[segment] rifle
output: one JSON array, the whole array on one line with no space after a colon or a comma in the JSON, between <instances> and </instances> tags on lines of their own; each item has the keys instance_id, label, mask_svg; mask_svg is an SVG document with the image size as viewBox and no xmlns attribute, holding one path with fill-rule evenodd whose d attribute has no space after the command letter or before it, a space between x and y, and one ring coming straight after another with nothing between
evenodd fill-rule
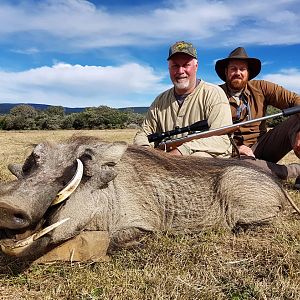
<instances>
[{"instance_id":1,"label":"rifle","mask_svg":"<svg viewBox=\"0 0 300 300\"><path fill-rule=\"evenodd\" d=\"M200 131L201 132L209 129L208 123L207 120L202 120L185 127L181 127L177 126L174 130L167 131L160 133L154 133L147 136L150 143L153 142L157 142L159 143L171 137L172 136L177 135L181 133L190 132Z\"/></svg>"},{"instance_id":2,"label":"rifle","mask_svg":"<svg viewBox=\"0 0 300 300\"><path fill-rule=\"evenodd\" d=\"M287 117L300 112L300 106L297 106L285 109L280 112L275 114L262 117L238 123L236 123L218 128L209 130L207 120L202 120L185 127L177 127L173 130L160 133L155 133L148 135L149 142L154 142L158 143L157 148L167 151L171 151L184 143L196 139L222 135L229 134L233 133L240 127L257 122L263 121L268 119L282 116ZM185 136L178 138L173 138L171 136L186 132L193 132Z\"/></svg>"}]
</instances>

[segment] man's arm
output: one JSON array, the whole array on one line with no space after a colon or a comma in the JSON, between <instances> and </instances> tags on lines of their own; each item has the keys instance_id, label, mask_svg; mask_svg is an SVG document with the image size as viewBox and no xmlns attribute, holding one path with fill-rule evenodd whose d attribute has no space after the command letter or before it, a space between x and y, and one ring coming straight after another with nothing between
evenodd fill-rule
<instances>
[{"instance_id":1,"label":"man's arm","mask_svg":"<svg viewBox=\"0 0 300 300\"><path fill-rule=\"evenodd\" d=\"M158 131L157 124L158 123L155 111L155 108L154 101L149 108L147 112L141 127L136 134L134 138L133 144L135 144L141 146L150 146L154 147L154 143L149 143L148 137L147 136Z\"/></svg>"},{"instance_id":2,"label":"man's arm","mask_svg":"<svg viewBox=\"0 0 300 300\"><path fill-rule=\"evenodd\" d=\"M254 81L255 85L259 84L263 92L266 97L268 104L280 109L284 109L286 108L295 106L300 105L300 95L294 92L290 91L279 85L268 81L260 80Z\"/></svg>"},{"instance_id":3,"label":"man's arm","mask_svg":"<svg viewBox=\"0 0 300 300\"><path fill-rule=\"evenodd\" d=\"M152 123L153 123L152 119L148 116L152 114L151 113L150 111L145 118L141 127L136 134L134 138L133 144L135 144L141 146L153 146L153 143L149 143L148 137L147 136L152 133L156 132L155 129L155 128Z\"/></svg>"}]
</instances>

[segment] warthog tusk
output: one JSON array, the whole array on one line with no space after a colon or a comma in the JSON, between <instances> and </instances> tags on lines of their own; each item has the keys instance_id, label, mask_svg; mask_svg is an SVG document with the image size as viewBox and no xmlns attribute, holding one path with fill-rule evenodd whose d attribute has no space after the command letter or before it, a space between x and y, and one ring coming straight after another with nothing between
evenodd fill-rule
<instances>
[{"instance_id":1,"label":"warthog tusk","mask_svg":"<svg viewBox=\"0 0 300 300\"><path fill-rule=\"evenodd\" d=\"M73 177L65 187L60 191L58 193L53 201L51 205L55 205L63 201L71 195L76 189L81 181L83 174L83 166L82 162L78 159L77 160L77 169L74 176Z\"/></svg>"},{"instance_id":2,"label":"warthog tusk","mask_svg":"<svg viewBox=\"0 0 300 300\"><path fill-rule=\"evenodd\" d=\"M1 245L1 250L5 253L12 256L16 256L22 252L36 240L40 238L49 232L53 230L64 223L65 222L69 220L71 218L66 218L53 224L45 228L40 231L33 234L25 239L19 241L10 246L6 245Z\"/></svg>"},{"instance_id":3,"label":"warthog tusk","mask_svg":"<svg viewBox=\"0 0 300 300\"><path fill-rule=\"evenodd\" d=\"M64 219L59 221L51 225L46 227L40 231L36 233L33 239L33 240L37 240L38 239L44 235L58 227L70 219L71 218L66 218Z\"/></svg>"}]
</instances>

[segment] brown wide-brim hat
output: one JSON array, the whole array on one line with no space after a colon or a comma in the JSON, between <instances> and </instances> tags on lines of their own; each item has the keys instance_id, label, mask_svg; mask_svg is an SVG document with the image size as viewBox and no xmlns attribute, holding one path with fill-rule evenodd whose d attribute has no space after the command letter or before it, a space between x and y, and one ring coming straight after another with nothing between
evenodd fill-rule
<instances>
[{"instance_id":1,"label":"brown wide-brim hat","mask_svg":"<svg viewBox=\"0 0 300 300\"><path fill-rule=\"evenodd\" d=\"M249 73L249 80L253 79L254 78L260 73L261 69L261 62L259 59L255 58L248 57L247 53L243 47L238 47L231 52L227 58L223 59L217 61L215 65L215 70L219 77L225 82L226 82L225 68L227 67L230 60L234 59L238 59L242 60L247 61L248 65Z\"/></svg>"}]
</instances>

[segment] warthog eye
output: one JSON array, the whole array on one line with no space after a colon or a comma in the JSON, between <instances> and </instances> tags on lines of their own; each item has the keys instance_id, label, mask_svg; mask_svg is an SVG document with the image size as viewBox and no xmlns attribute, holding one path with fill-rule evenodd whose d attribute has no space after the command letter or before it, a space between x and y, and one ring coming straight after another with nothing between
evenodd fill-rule
<instances>
[{"instance_id":1,"label":"warthog eye","mask_svg":"<svg viewBox=\"0 0 300 300\"><path fill-rule=\"evenodd\" d=\"M91 160L92 160L92 156L93 157L90 153L87 152L83 154L80 158L80 160L84 161Z\"/></svg>"},{"instance_id":2,"label":"warthog eye","mask_svg":"<svg viewBox=\"0 0 300 300\"><path fill-rule=\"evenodd\" d=\"M34 170L36 167L36 160L33 155L30 155L26 160L22 168L22 170L25 176L30 174L32 170Z\"/></svg>"}]
</instances>

